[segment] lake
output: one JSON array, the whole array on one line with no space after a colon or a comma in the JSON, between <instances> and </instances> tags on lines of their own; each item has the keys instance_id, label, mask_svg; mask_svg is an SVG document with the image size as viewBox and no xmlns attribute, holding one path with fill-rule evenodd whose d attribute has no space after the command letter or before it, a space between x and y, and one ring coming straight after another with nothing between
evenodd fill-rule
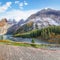
<instances>
[{"instance_id":1,"label":"lake","mask_svg":"<svg viewBox=\"0 0 60 60\"><path fill-rule=\"evenodd\" d=\"M11 40L17 42L22 42L31 43L32 39L33 38L26 38L16 37L12 37L12 35L0 35L0 40ZM34 38L35 43L38 44L47 44L47 42L42 41L42 40Z\"/></svg>"}]
</instances>

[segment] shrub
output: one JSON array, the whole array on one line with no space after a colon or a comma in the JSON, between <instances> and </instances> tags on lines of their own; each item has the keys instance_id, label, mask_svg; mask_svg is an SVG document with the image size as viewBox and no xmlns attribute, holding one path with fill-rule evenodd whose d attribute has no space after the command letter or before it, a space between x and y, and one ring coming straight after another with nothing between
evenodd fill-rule
<instances>
[{"instance_id":1,"label":"shrub","mask_svg":"<svg viewBox=\"0 0 60 60\"><path fill-rule=\"evenodd\" d=\"M33 38L31 42L34 43L35 43L35 42Z\"/></svg>"}]
</instances>

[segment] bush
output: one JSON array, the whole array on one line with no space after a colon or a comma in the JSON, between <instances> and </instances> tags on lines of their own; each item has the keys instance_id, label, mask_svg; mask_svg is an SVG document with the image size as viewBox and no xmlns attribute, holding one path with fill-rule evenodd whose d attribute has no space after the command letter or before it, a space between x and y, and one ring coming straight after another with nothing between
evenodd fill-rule
<instances>
[{"instance_id":1,"label":"bush","mask_svg":"<svg viewBox=\"0 0 60 60\"><path fill-rule=\"evenodd\" d=\"M35 43L35 42L33 38L31 42L34 43Z\"/></svg>"},{"instance_id":2,"label":"bush","mask_svg":"<svg viewBox=\"0 0 60 60\"><path fill-rule=\"evenodd\" d=\"M35 45L34 42L35 44L34 37L31 42L32 42L31 46L36 47L36 43Z\"/></svg>"}]
</instances>

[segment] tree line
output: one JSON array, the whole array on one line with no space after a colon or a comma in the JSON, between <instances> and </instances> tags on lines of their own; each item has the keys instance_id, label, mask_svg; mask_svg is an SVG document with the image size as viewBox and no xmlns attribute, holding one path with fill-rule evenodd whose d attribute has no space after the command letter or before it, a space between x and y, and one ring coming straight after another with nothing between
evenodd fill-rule
<instances>
[{"instance_id":1,"label":"tree line","mask_svg":"<svg viewBox=\"0 0 60 60\"><path fill-rule=\"evenodd\" d=\"M51 35L59 35L60 33L60 26L50 26L45 28L33 30L32 31L20 34L20 33L13 35L17 37L30 38L34 38L35 36L35 38L39 36L44 39L48 39L51 38Z\"/></svg>"}]
</instances>

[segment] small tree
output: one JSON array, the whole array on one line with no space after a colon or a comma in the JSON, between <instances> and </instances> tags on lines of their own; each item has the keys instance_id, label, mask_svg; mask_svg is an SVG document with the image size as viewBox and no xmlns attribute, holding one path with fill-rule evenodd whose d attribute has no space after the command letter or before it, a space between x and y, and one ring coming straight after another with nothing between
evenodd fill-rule
<instances>
[{"instance_id":1,"label":"small tree","mask_svg":"<svg viewBox=\"0 0 60 60\"><path fill-rule=\"evenodd\" d=\"M35 43L35 42L33 38L31 42L34 43Z\"/></svg>"},{"instance_id":2,"label":"small tree","mask_svg":"<svg viewBox=\"0 0 60 60\"><path fill-rule=\"evenodd\" d=\"M30 42L32 42L31 46L36 47L36 44L34 44L35 42L33 38L32 41Z\"/></svg>"}]
</instances>

